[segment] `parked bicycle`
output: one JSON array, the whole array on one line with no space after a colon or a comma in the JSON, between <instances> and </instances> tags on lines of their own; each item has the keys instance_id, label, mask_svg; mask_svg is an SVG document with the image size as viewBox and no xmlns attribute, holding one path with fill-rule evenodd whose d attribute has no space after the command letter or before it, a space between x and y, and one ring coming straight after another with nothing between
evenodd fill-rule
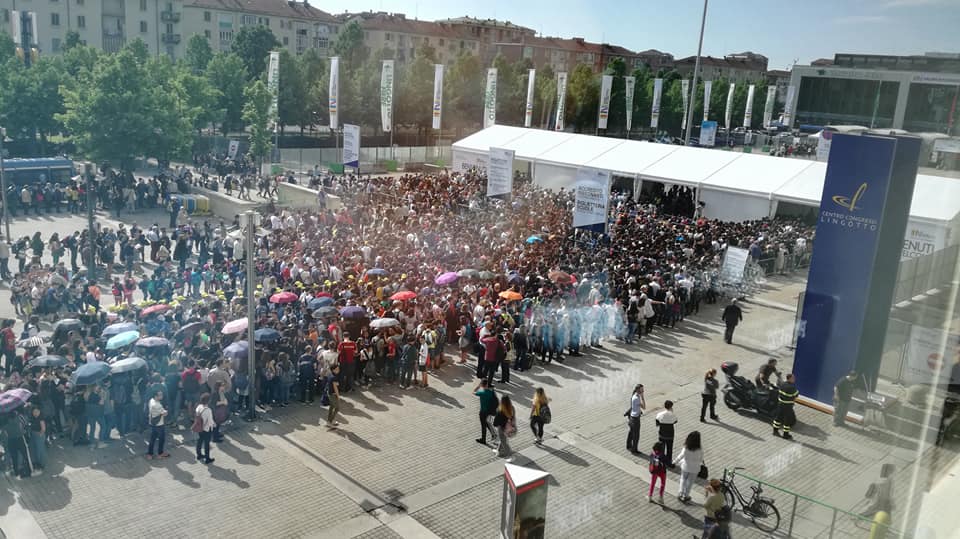
<instances>
[{"instance_id":1,"label":"parked bicycle","mask_svg":"<svg viewBox=\"0 0 960 539\"><path fill-rule=\"evenodd\" d=\"M751 486L752 494L749 498L745 497L734 482L736 471L742 469L738 467L731 470L725 470L721 483L721 487L726 504L734 511L738 504L740 512L749 519L759 529L767 533L773 533L779 528L780 516L773 499L762 496L762 487L760 483Z\"/></svg>"}]
</instances>

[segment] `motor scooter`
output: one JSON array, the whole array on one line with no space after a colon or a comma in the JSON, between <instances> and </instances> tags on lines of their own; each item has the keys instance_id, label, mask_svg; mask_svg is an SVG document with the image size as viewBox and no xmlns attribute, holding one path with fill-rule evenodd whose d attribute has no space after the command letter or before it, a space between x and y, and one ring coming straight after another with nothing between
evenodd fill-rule
<instances>
[{"instance_id":1,"label":"motor scooter","mask_svg":"<svg viewBox=\"0 0 960 539\"><path fill-rule=\"evenodd\" d=\"M721 370L726 377L727 383L722 389L724 402L727 407L734 411L742 409L754 410L768 417L773 417L776 413L778 405L778 392L776 387L760 389L751 381L744 377L736 375L739 365L734 362L724 362L721 366ZM777 374L778 383L780 378Z\"/></svg>"}]
</instances>

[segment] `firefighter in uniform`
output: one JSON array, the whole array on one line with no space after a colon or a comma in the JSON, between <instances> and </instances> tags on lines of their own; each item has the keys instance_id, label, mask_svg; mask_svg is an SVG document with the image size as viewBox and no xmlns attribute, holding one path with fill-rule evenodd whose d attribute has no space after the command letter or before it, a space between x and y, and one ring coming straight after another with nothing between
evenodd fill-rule
<instances>
[{"instance_id":1,"label":"firefighter in uniform","mask_svg":"<svg viewBox=\"0 0 960 539\"><path fill-rule=\"evenodd\" d=\"M798 391L795 385L795 376L791 373L786 376L786 382L781 382L778 386L778 405L776 417L772 423L774 436L780 436L779 432L782 427L783 433L782 437L788 440L792 439L791 430L796 422L796 417L794 411L794 406L795 400L798 395Z\"/></svg>"}]
</instances>

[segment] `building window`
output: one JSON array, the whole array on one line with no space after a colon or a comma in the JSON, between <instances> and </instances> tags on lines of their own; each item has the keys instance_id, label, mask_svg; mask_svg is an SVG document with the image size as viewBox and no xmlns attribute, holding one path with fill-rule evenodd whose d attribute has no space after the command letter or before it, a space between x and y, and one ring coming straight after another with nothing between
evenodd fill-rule
<instances>
[{"instance_id":1,"label":"building window","mask_svg":"<svg viewBox=\"0 0 960 539\"><path fill-rule=\"evenodd\" d=\"M173 24L168 23L167 25L166 23L166 33L169 34L173 34L174 31Z\"/></svg>"},{"instance_id":2,"label":"building window","mask_svg":"<svg viewBox=\"0 0 960 539\"><path fill-rule=\"evenodd\" d=\"M440 38L439 41L439 46L442 47L445 45L444 39Z\"/></svg>"},{"instance_id":3,"label":"building window","mask_svg":"<svg viewBox=\"0 0 960 539\"><path fill-rule=\"evenodd\" d=\"M148 31L147 21L140 21L140 32L143 33L147 33Z\"/></svg>"},{"instance_id":4,"label":"building window","mask_svg":"<svg viewBox=\"0 0 960 539\"><path fill-rule=\"evenodd\" d=\"M51 13L51 26L59 26L60 24L60 20L59 13Z\"/></svg>"},{"instance_id":5,"label":"building window","mask_svg":"<svg viewBox=\"0 0 960 539\"><path fill-rule=\"evenodd\" d=\"M85 5L84 4L84 0L76 0L76 4L79 6Z\"/></svg>"},{"instance_id":6,"label":"building window","mask_svg":"<svg viewBox=\"0 0 960 539\"><path fill-rule=\"evenodd\" d=\"M259 24L265 26L269 27L270 26L270 22L269 18L259 18L258 21Z\"/></svg>"},{"instance_id":7,"label":"building window","mask_svg":"<svg viewBox=\"0 0 960 539\"><path fill-rule=\"evenodd\" d=\"M286 35L282 38L282 42L284 46L287 46L289 43L289 39Z\"/></svg>"},{"instance_id":8,"label":"building window","mask_svg":"<svg viewBox=\"0 0 960 539\"><path fill-rule=\"evenodd\" d=\"M139 5L140 3L140 11L147 11L147 0L140 0Z\"/></svg>"},{"instance_id":9,"label":"building window","mask_svg":"<svg viewBox=\"0 0 960 539\"><path fill-rule=\"evenodd\" d=\"M2 11L4 24L5 23L9 23L10 21L10 13L8 9L3 9Z\"/></svg>"},{"instance_id":10,"label":"building window","mask_svg":"<svg viewBox=\"0 0 960 539\"><path fill-rule=\"evenodd\" d=\"M209 29L205 29L207 30L204 30L204 34L205 38L210 39L211 37L211 32Z\"/></svg>"},{"instance_id":11,"label":"building window","mask_svg":"<svg viewBox=\"0 0 960 539\"><path fill-rule=\"evenodd\" d=\"M385 33L385 41L392 41L392 34L390 33Z\"/></svg>"},{"instance_id":12,"label":"building window","mask_svg":"<svg viewBox=\"0 0 960 539\"><path fill-rule=\"evenodd\" d=\"M523 49L522 53L522 57L525 59L532 59L533 57L533 47L529 46L524 46Z\"/></svg>"},{"instance_id":13,"label":"building window","mask_svg":"<svg viewBox=\"0 0 960 539\"><path fill-rule=\"evenodd\" d=\"M60 52L61 48L61 39L59 38L52 38L52 53L56 53Z\"/></svg>"},{"instance_id":14,"label":"building window","mask_svg":"<svg viewBox=\"0 0 960 539\"><path fill-rule=\"evenodd\" d=\"M329 39L325 37L317 37L315 41L315 47L319 49L327 49L329 46Z\"/></svg>"},{"instance_id":15,"label":"building window","mask_svg":"<svg viewBox=\"0 0 960 539\"><path fill-rule=\"evenodd\" d=\"M255 25L257 20L256 16L250 15L242 15L241 20L241 24L245 26L251 25Z\"/></svg>"},{"instance_id":16,"label":"building window","mask_svg":"<svg viewBox=\"0 0 960 539\"><path fill-rule=\"evenodd\" d=\"M211 14L211 12L207 11L205 11L204 14L204 21L206 22L210 22L212 17Z\"/></svg>"}]
</instances>

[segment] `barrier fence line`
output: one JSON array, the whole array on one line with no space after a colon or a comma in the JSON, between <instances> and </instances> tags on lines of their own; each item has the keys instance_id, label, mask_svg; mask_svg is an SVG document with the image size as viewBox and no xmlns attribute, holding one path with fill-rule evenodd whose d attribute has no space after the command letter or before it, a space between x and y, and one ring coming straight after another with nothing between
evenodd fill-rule
<instances>
[{"instance_id":1,"label":"barrier fence line","mask_svg":"<svg viewBox=\"0 0 960 539\"><path fill-rule=\"evenodd\" d=\"M889 515L882 513L887 516L886 522L877 519L877 517L871 518L839 508L829 504L751 476L738 469L728 469L724 468L724 477L729 476L731 479L738 476L763 486L764 490L769 489L786 494L793 497L792 506L786 536L793 537L793 532L797 511L798 502L803 501L830 510L832 514L827 539L833 539L837 531L837 516L847 516L854 521L854 525L859 529L879 530L883 533L874 535L872 531L870 537L881 537L886 533L890 537L902 539L912 539L911 535L897 531L889 521ZM858 523L867 527L862 529Z\"/></svg>"}]
</instances>

